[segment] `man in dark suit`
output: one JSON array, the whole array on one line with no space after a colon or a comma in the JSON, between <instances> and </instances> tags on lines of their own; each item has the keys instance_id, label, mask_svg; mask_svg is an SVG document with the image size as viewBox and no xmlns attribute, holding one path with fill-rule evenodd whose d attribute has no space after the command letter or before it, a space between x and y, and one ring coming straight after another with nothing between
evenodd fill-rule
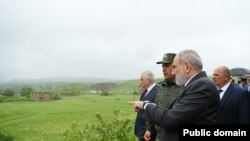
<instances>
[{"instance_id":1,"label":"man in dark suit","mask_svg":"<svg viewBox=\"0 0 250 141\"><path fill-rule=\"evenodd\" d=\"M217 115L219 110L220 102L218 92L216 88L212 82L208 79L206 73L202 71L203 64L199 55L195 51L191 50L184 50L179 53L174 59L173 64L173 69L172 74L176 75L176 84L184 87L183 88L179 96L170 106L167 110L160 107L152 103L144 101L139 101L135 102L134 106L136 111L144 110L145 116L147 120L151 121L160 126L164 129L163 135L160 140L163 141L167 140L172 141L178 141L178 129L179 125L186 124L193 124L191 125L200 124L216 124Z\"/></svg>"},{"instance_id":2,"label":"man in dark suit","mask_svg":"<svg viewBox=\"0 0 250 141\"><path fill-rule=\"evenodd\" d=\"M149 71L146 71L141 74L140 83L143 89L143 92L140 97L140 100L144 101L146 100L152 102L154 102L156 95L156 82L155 84L153 73ZM144 141L144 136L146 129L146 120L143 116L143 111L141 111L137 113L137 116L135 122L135 134L138 138L139 141ZM155 141L156 135L156 131L153 127L151 130L152 136L151 141Z\"/></svg>"},{"instance_id":3,"label":"man in dark suit","mask_svg":"<svg viewBox=\"0 0 250 141\"><path fill-rule=\"evenodd\" d=\"M218 123L221 124L248 124L247 113L247 102L246 95L247 97L246 91L245 91L241 88L239 86L235 85L230 82L230 71L228 67L224 66L219 66L214 70L213 75L213 79L214 83L220 91L220 100L221 98L220 110L218 118Z\"/></svg>"},{"instance_id":4,"label":"man in dark suit","mask_svg":"<svg viewBox=\"0 0 250 141\"><path fill-rule=\"evenodd\" d=\"M244 90L248 92L250 95L250 74L249 72L246 76L247 81L246 79L247 83L244 87Z\"/></svg>"}]
</instances>

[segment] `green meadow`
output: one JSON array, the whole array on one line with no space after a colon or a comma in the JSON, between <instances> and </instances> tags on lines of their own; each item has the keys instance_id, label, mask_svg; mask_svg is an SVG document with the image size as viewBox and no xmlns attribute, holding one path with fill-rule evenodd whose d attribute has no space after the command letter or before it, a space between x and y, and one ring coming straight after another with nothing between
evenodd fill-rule
<instances>
[{"instance_id":1,"label":"green meadow","mask_svg":"<svg viewBox=\"0 0 250 141\"><path fill-rule=\"evenodd\" d=\"M16 141L40 141L44 140L53 141L62 140L62 133L68 128L75 122L79 125L84 125L84 124L97 121L95 114L99 113L103 116L104 120L109 121L114 116L113 111L119 109L122 117L134 119L136 114L133 110L132 106L125 103L128 101L133 100L134 96L131 94L114 94L107 96L102 96L98 94L84 94L79 96L63 97L63 99L59 100L43 102L35 102L31 101L25 102L10 102L0 103L0 130L13 136Z\"/></svg>"}]
</instances>

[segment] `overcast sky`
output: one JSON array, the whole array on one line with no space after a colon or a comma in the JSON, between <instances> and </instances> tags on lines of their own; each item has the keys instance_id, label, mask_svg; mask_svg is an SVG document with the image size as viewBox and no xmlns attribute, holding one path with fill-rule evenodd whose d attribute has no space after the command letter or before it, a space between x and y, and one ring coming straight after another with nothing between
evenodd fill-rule
<instances>
[{"instance_id":1,"label":"overcast sky","mask_svg":"<svg viewBox=\"0 0 250 141\"><path fill-rule=\"evenodd\" d=\"M121 79L137 79L142 71L149 70L153 72L156 77L162 77L161 65L157 65L156 62L161 60L165 52L179 52L184 49L194 49L199 53L203 61L204 69L208 74L212 74L214 67L221 65L225 65L230 68L239 67L250 68L249 54L250 46L250 0L152 0L0 0L0 82L6 82L12 79L22 79L56 77L64 76L77 77L91 77Z\"/></svg>"}]
</instances>

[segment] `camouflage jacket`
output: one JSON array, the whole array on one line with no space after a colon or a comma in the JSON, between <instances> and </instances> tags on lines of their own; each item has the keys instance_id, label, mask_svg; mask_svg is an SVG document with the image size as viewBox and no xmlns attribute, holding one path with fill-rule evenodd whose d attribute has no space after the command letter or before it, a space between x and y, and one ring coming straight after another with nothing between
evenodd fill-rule
<instances>
[{"instance_id":1,"label":"camouflage jacket","mask_svg":"<svg viewBox=\"0 0 250 141\"><path fill-rule=\"evenodd\" d=\"M179 94L181 87L176 85L175 83L164 80L165 81L160 82L157 84L157 88L156 97L154 103L160 107L166 109L170 108L169 107ZM151 129L154 125L151 123L147 123L147 130L151 130ZM157 131L163 130L158 126L156 126Z\"/></svg>"},{"instance_id":2,"label":"camouflage jacket","mask_svg":"<svg viewBox=\"0 0 250 141\"><path fill-rule=\"evenodd\" d=\"M175 83L171 82L164 80L166 81L163 81L157 84L157 91L155 101L154 103L160 107L163 108L168 109L169 107L179 94L180 90L181 87L177 86Z\"/></svg>"}]
</instances>

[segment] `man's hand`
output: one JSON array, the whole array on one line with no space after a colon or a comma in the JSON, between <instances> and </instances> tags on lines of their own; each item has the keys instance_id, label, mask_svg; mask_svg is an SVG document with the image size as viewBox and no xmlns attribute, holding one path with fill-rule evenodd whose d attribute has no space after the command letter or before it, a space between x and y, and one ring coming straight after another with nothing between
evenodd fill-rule
<instances>
[{"instance_id":1,"label":"man's hand","mask_svg":"<svg viewBox=\"0 0 250 141\"><path fill-rule=\"evenodd\" d=\"M135 105L133 104L137 101L127 101L129 102L125 102L130 105Z\"/></svg>"},{"instance_id":2,"label":"man's hand","mask_svg":"<svg viewBox=\"0 0 250 141\"><path fill-rule=\"evenodd\" d=\"M151 132L147 130L146 131L144 135L144 137L145 141L150 141L151 137Z\"/></svg>"},{"instance_id":3,"label":"man's hand","mask_svg":"<svg viewBox=\"0 0 250 141\"><path fill-rule=\"evenodd\" d=\"M135 112L138 112L143 109L143 101L131 101L127 102L128 104L133 105L134 105L134 108Z\"/></svg>"},{"instance_id":4,"label":"man's hand","mask_svg":"<svg viewBox=\"0 0 250 141\"><path fill-rule=\"evenodd\" d=\"M140 112L138 111L143 110L143 101L136 101L134 104L134 108L136 112Z\"/></svg>"}]
</instances>

